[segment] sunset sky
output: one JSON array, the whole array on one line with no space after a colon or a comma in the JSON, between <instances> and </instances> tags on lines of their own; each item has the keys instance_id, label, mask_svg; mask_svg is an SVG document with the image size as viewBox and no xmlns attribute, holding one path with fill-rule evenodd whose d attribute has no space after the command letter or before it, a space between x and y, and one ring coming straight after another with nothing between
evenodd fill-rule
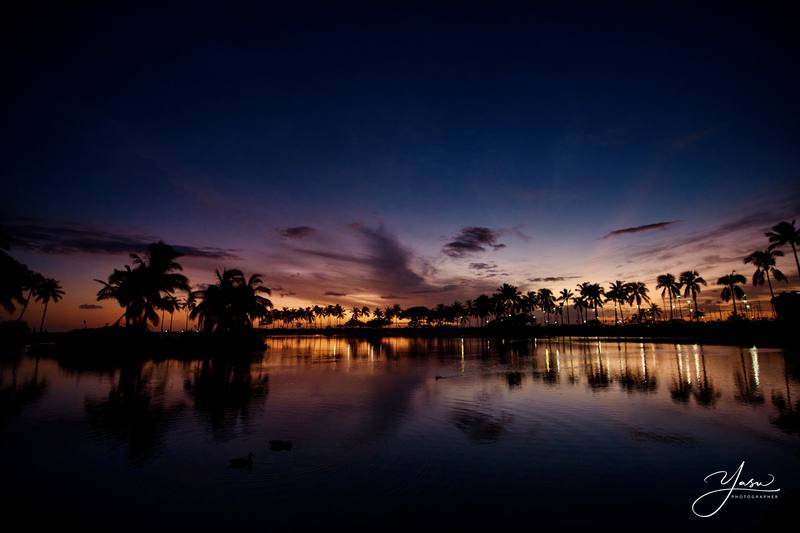
<instances>
[{"instance_id":1,"label":"sunset sky","mask_svg":"<svg viewBox=\"0 0 800 533\"><path fill-rule=\"evenodd\" d=\"M0 221L16 239L12 254L32 268L60 280L68 295L48 312L50 329L103 325L122 314L114 302L95 302L96 282L157 238L181 248L186 272L195 285L209 281L215 267L261 272L277 307L328 303L407 306L468 299L506 282L528 289L571 287L581 281L642 280L655 292L655 275L695 268L710 282L707 297L719 299L712 282L732 269L751 276L741 257L768 244L762 233L780 220L800 218L800 115L796 18L776 7L753 12L726 7L667 14L655 8L617 12L596 8L491 10L454 3L424 13L332 5L293 12L274 10L238 17L217 14L153 18L99 10L18 14L3 31L3 146ZM798 284L793 258L785 257L778 266Z\"/></svg>"}]
</instances>

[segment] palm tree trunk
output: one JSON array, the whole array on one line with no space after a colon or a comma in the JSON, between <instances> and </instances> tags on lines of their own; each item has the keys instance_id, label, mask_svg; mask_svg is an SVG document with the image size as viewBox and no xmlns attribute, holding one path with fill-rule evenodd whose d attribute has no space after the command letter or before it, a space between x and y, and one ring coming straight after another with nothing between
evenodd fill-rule
<instances>
[{"instance_id":1,"label":"palm tree trunk","mask_svg":"<svg viewBox=\"0 0 800 533\"><path fill-rule=\"evenodd\" d=\"M44 309L43 310L42 319L41 319L39 332L42 333L43 331L43 326L45 322L45 319L49 302L50 301L45 301Z\"/></svg>"},{"instance_id":2,"label":"palm tree trunk","mask_svg":"<svg viewBox=\"0 0 800 533\"><path fill-rule=\"evenodd\" d=\"M670 321L674 320L673 298L673 297L672 293L673 292L669 291L670 315Z\"/></svg>"},{"instance_id":3,"label":"palm tree trunk","mask_svg":"<svg viewBox=\"0 0 800 533\"><path fill-rule=\"evenodd\" d=\"M733 314L737 316L736 301L735 286L732 285L730 286L733 305Z\"/></svg>"},{"instance_id":4,"label":"palm tree trunk","mask_svg":"<svg viewBox=\"0 0 800 533\"><path fill-rule=\"evenodd\" d=\"M24 314L26 310L32 295L33 291L32 289L28 291L28 295L17 319L18 322L21 321Z\"/></svg>"},{"instance_id":5,"label":"palm tree trunk","mask_svg":"<svg viewBox=\"0 0 800 533\"><path fill-rule=\"evenodd\" d=\"M765 272L768 285L770 290L771 298L772 298L776 297L774 295L773 288L771 284L769 273L769 270L767 269L766 268Z\"/></svg>"},{"instance_id":6,"label":"palm tree trunk","mask_svg":"<svg viewBox=\"0 0 800 533\"><path fill-rule=\"evenodd\" d=\"M169 330L170 334L172 332L173 322L173 317L174 313L172 311L170 315L170 321Z\"/></svg>"},{"instance_id":7,"label":"palm tree trunk","mask_svg":"<svg viewBox=\"0 0 800 533\"><path fill-rule=\"evenodd\" d=\"M798 271L798 276L800 276L800 260L798 260L798 256L796 246L792 241L791 245L796 263L796 264Z\"/></svg>"},{"instance_id":8,"label":"palm tree trunk","mask_svg":"<svg viewBox=\"0 0 800 533\"><path fill-rule=\"evenodd\" d=\"M695 320L699 322L699 314L698 316L699 311L697 301L697 297L696 292L693 292L693 296L695 315Z\"/></svg>"}]
</instances>

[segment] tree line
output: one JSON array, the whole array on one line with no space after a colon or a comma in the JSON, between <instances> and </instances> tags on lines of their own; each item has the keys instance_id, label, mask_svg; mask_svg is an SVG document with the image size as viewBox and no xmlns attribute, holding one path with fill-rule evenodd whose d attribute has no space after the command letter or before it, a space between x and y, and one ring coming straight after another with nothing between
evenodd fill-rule
<instances>
[{"instance_id":1,"label":"tree line","mask_svg":"<svg viewBox=\"0 0 800 533\"><path fill-rule=\"evenodd\" d=\"M6 231L0 226L0 305L12 317L20 306L19 312L13 322L23 325L23 320L31 300L41 303L43 308L39 326L39 332L44 330L48 306L51 301L55 303L61 300L65 293L57 279L47 277L30 269L24 264L13 258L8 252L11 246L11 239Z\"/></svg>"},{"instance_id":2,"label":"tree line","mask_svg":"<svg viewBox=\"0 0 800 533\"><path fill-rule=\"evenodd\" d=\"M345 326L398 327L403 320L407 326L484 326L490 323L521 325L539 323L556 325L599 321L599 311L609 304L613 308L615 325L625 322L625 307L631 309L627 321L640 323L689 318L697 321L704 317L697 299L708 283L696 270L688 270L676 275L667 272L656 277L656 287L668 308L668 312L652 301L649 289L644 282L615 280L607 287L591 282L579 283L574 290L566 288L557 293L547 288L524 292L514 285L504 283L491 295L482 294L473 299L428 307L416 306L405 309L396 304L385 307L354 306L348 310L338 304L276 309L269 298L271 291L264 284L261 274L246 275L239 269L216 270L212 284L193 290L177 259L181 256L173 247L160 241L149 245L144 255L130 254L132 263L112 272L106 280L94 280L101 284L96 300L115 300L124 311L114 324L124 323L126 327L146 329L150 326L172 331L175 312L184 311L185 329L189 330L189 320L195 320L200 331L244 332L254 327L332 327ZM64 294L57 280L34 273L7 254L11 242L4 232L0 238L0 265L3 283L0 304L11 314L21 305L17 320L21 321L31 298L44 303L40 331L44 326L48 302L58 302ZM797 255L800 234L794 222L782 221L767 232L768 246L745 257L742 261L755 267L751 280L753 286L768 286L771 297L775 298L773 282L787 282L786 276L777 267L777 259L784 256L782 248L791 248L800 277L800 262ZM734 271L717 279L721 300L732 303L732 318L741 316L737 305L745 296L743 288L748 279ZM686 303L685 316L681 296Z\"/></svg>"}]
</instances>

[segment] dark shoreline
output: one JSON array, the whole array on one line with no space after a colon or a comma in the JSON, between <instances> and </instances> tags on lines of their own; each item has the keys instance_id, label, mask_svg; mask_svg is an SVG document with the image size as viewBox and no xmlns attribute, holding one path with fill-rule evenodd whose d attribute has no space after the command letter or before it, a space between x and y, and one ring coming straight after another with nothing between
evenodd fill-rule
<instances>
[{"instance_id":1,"label":"dark shoreline","mask_svg":"<svg viewBox=\"0 0 800 533\"><path fill-rule=\"evenodd\" d=\"M800 339L789 322L763 321L733 322L632 324L616 326L604 325L578 325L510 327L506 328L476 327L386 328L281 328L255 330L258 334L266 338L280 336L314 336L372 338L395 337L427 338L477 337L488 338L549 338L558 337L603 339L630 342L642 341L653 342L714 344L739 346L790 347L797 346Z\"/></svg>"},{"instance_id":2,"label":"dark shoreline","mask_svg":"<svg viewBox=\"0 0 800 533\"><path fill-rule=\"evenodd\" d=\"M255 329L252 334L226 335L176 332L172 333L146 332L113 328L90 329L59 333L30 334L24 336L0 338L3 351L17 352L28 346L32 352L57 354L61 357L84 359L99 359L180 357L195 358L223 356L244 356L261 353L267 348L266 342L269 338L286 336L375 339L399 337L422 339L473 337L490 339L563 338L576 339L603 339L607 341L709 344L749 347L753 346L794 349L800 344L792 323L781 321L731 321L727 322L634 324L616 326L590 324L553 326L493 327L465 327L379 328L357 327Z\"/></svg>"}]
</instances>

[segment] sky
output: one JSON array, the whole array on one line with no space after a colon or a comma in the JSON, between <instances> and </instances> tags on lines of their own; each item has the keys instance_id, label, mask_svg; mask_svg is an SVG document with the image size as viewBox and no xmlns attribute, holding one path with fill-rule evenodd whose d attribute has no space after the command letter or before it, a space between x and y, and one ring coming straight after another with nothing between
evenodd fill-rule
<instances>
[{"instance_id":1,"label":"sky","mask_svg":"<svg viewBox=\"0 0 800 533\"><path fill-rule=\"evenodd\" d=\"M114 321L121 313L113 302L96 302L97 282L129 261L127 254L159 238L180 248L186 272L195 286L210 281L215 268L236 268L263 274L277 307L311 304L424 305L468 299L508 282L526 289L574 287L578 282L645 281L654 292L655 275L695 268L711 283L703 297L718 301L716 278L735 269L749 277L753 270L741 258L767 244L763 234L774 223L800 215L799 84L796 62L800 48L791 6L663 5L610 7L576 3L547 8L462 2L412 5L353 3L305 4L242 14L126 11L124 7L64 7L11 14L3 23L3 145L0 220L16 240L11 253L32 268L60 280L68 295L47 312L53 330ZM778 265L798 285L792 257ZM747 295L759 299L764 291L749 286Z\"/></svg>"}]
</instances>

